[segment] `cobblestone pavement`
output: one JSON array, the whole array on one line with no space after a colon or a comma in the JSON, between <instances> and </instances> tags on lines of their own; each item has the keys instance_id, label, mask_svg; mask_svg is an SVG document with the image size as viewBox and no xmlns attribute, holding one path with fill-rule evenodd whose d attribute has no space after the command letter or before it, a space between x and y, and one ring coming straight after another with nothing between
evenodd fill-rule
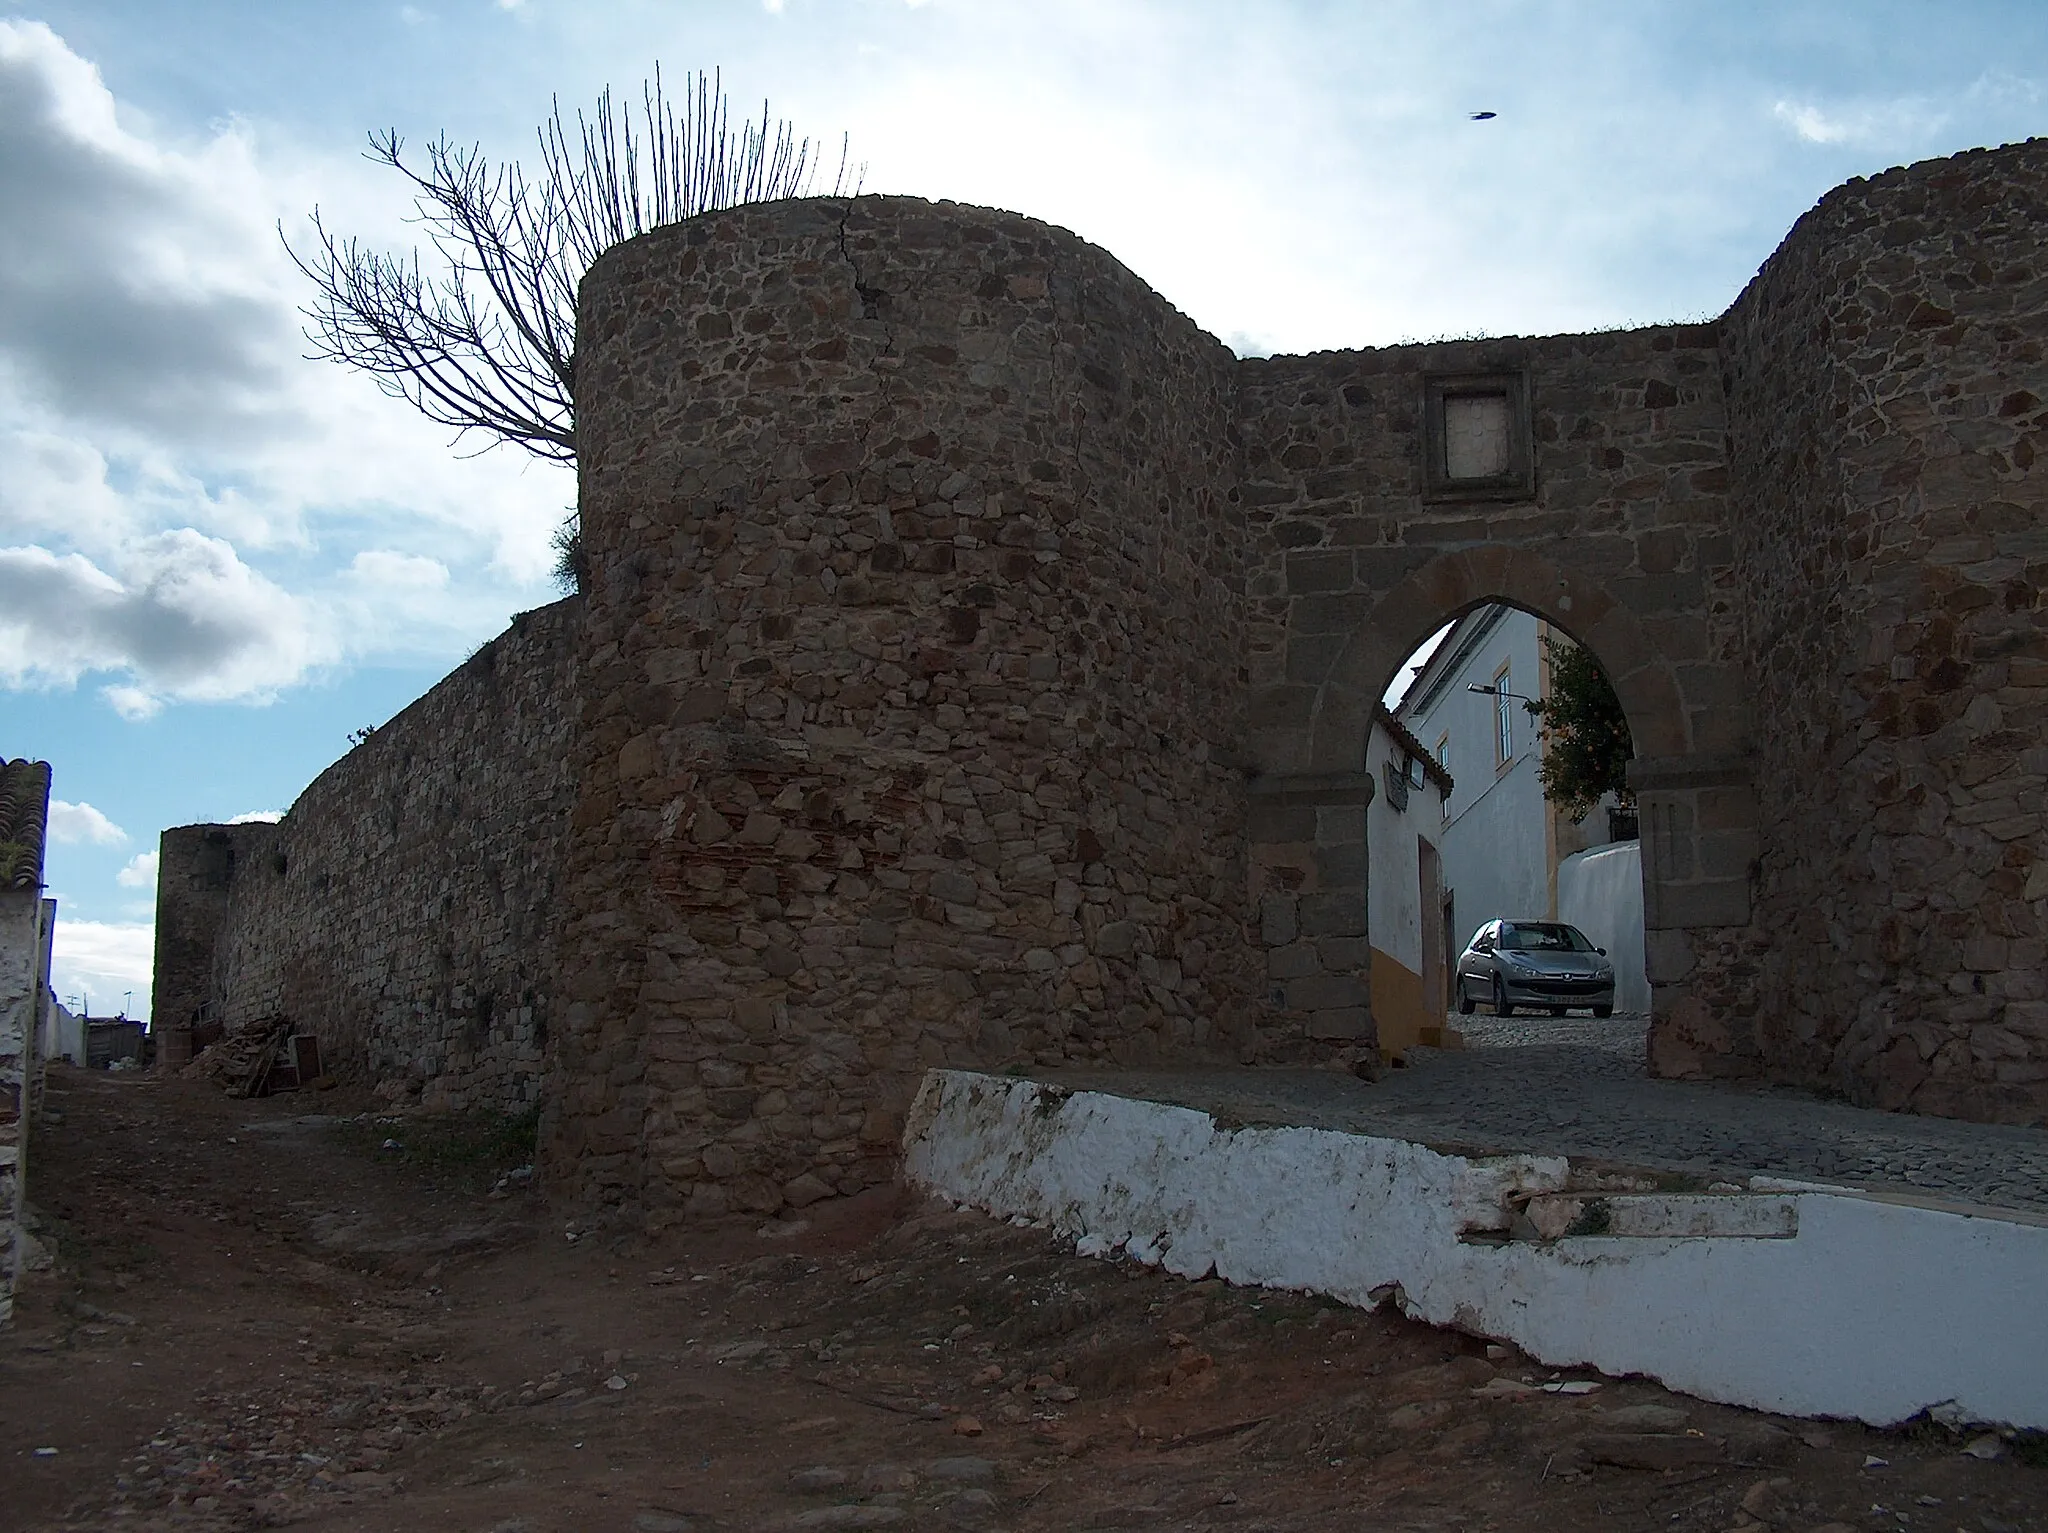
<instances>
[{"instance_id":1,"label":"cobblestone pavement","mask_svg":"<svg viewBox=\"0 0 2048 1533\"><path fill-rule=\"evenodd\" d=\"M1603 1073L1646 1074L1647 1014L1625 1014L1599 1020L1588 1016L1499 1018L1480 1014L1448 1016L1446 1024L1460 1034L1467 1050L1546 1045L1571 1045L1594 1049L1613 1060L1602 1059Z\"/></svg>"},{"instance_id":2,"label":"cobblestone pavement","mask_svg":"<svg viewBox=\"0 0 2048 1533\"><path fill-rule=\"evenodd\" d=\"M1467 1153L1546 1152L1708 1176L1770 1175L2048 1213L2048 1132L1857 1108L1794 1090L1651 1080L1642 1075L1643 1019L1505 1019L1454 1017L1467 1040L1465 1051L1412 1050L1409 1065L1369 1085L1337 1071L1304 1069L1047 1072L1042 1078L1068 1085L1193 1106L1237 1122L1293 1124L1405 1138ZM1502 1039L1548 1039L1500 1047Z\"/></svg>"}]
</instances>

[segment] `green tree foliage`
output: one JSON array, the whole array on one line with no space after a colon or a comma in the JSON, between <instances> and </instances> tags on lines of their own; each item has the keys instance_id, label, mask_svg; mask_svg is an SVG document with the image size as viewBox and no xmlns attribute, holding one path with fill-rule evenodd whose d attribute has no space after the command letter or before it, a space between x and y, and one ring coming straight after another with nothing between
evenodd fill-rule
<instances>
[{"instance_id":1,"label":"green tree foliage","mask_svg":"<svg viewBox=\"0 0 2048 1533\"><path fill-rule=\"evenodd\" d=\"M1526 707L1540 722L1545 748L1538 768L1546 799L1563 809L1576 824L1584 821L1605 793L1613 792L1624 806L1634 803L1624 775L1634 752L1627 720L1612 684L1591 653L1567 640L1546 637L1543 641L1550 666L1550 696Z\"/></svg>"}]
</instances>

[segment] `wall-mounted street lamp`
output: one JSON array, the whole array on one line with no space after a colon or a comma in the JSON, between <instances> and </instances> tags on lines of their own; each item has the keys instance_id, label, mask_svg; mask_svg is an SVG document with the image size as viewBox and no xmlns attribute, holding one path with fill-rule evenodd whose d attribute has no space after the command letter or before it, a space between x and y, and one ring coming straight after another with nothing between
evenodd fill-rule
<instances>
[{"instance_id":1,"label":"wall-mounted street lamp","mask_svg":"<svg viewBox=\"0 0 2048 1533\"><path fill-rule=\"evenodd\" d=\"M1513 698L1533 706L1538 705L1538 700L1530 698L1522 694L1508 690L1500 689L1490 685L1468 684L1466 691L1473 693L1491 696Z\"/></svg>"}]
</instances>

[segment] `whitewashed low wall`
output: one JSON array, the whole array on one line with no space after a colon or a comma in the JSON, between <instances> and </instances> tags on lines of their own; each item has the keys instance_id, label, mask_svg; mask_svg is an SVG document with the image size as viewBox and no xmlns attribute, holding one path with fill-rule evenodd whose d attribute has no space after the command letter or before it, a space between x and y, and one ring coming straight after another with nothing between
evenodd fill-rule
<instances>
[{"instance_id":1,"label":"whitewashed low wall","mask_svg":"<svg viewBox=\"0 0 2048 1533\"><path fill-rule=\"evenodd\" d=\"M1616 970L1616 1008L1624 1012L1647 1013L1651 1008L1651 993L1645 966L1644 913L1640 842L1630 841L1595 848L1568 856L1557 868L1558 918L1577 927L1608 954Z\"/></svg>"},{"instance_id":2,"label":"whitewashed low wall","mask_svg":"<svg viewBox=\"0 0 2048 1533\"><path fill-rule=\"evenodd\" d=\"M1552 1367L1590 1366L1614 1375L1641 1373L1698 1397L1790 1414L1893 1423L1942 1403L1969 1419L2048 1430L2048 1228L2018 1216L1996 1217L1800 1184L1751 1182L1749 1192L1726 1195L1726 1215L1701 1214L1711 1200L1638 1198L1631 1216L1602 1222L1647 1233L1529 1238L1531 1215L1569 1221L1571 1166L1561 1157L1463 1158L1400 1140L1303 1128L1226 1128L1198 1110L967 1072L931 1071L906 1124L904 1175L911 1183L1001 1216L1025 1218L1075 1238L1083 1255L1125 1254L1185 1276L1323 1293L1363 1307L1392 1297L1413 1317L1510 1342ZM1665 1234L1670 1228L1728 1230L1726 1234Z\"/></svg>"}]
</instances>

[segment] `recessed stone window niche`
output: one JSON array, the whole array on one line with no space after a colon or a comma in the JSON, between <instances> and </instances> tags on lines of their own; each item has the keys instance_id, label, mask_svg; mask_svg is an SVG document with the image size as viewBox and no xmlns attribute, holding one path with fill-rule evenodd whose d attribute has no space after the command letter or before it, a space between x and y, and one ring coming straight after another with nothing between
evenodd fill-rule
<instances>
[{"instance_id":1,"label":"recessed stone window niche","mask_svg":"<svg viewBox=\"0 0 2048 1533\"><path fill-rule=\"evenodd\" d=\"M1424 379L1424 499L1431 501L1527 499L1535 493L1526 375L1518 371L1484 374L1426 375Z\"/></svg>"}]
</instances>

